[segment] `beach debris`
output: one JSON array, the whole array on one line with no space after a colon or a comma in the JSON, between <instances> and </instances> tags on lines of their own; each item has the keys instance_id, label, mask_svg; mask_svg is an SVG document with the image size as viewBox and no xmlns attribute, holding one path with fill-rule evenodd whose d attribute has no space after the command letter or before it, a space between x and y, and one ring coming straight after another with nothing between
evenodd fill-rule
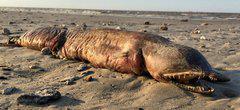
<instances>
[{"instance_id":1,"label":"beach debris","mask_svg":"<svg viewBox=\"0 0 240 110\"><path fill-rule=\"evenodd\" d=\"M29 68L32 69L36 69L41 68L39 66L35 65L30 65Z\"/></svg>"},{"instance_id":2,"label":"beach debris","mask_svg":"<svg viewBox=\"0 0 240 110\"><path fill-rule=\"evenodd\" d=\"M101 24L103 25L101 26L113 26L114 24L114 22L112 21L110 21L106 23L105 22Z\"/></svg>"},{"instance_id":3,"label":"beach debris","mask_svg":"<svg viewBox=\"0 0 240 110\"><path fill-rule=\"evenodd\" d=\"M141 32L147 32L147 30L143 29L141 29L137 31Z\"/></svg>"},{"instance_id":4,"label":"beach debris","mask_svg":"<svg viewBox=\"0 0 240 110\"><path fill-rule=\"evenodd\" d=\"M75 83L75 81L80 79L80 77L76 76L71 76L73 77L68 77L60 81L61 82L62 82L66 85L71 85Z\"/></svg>"},{"instance_id":5,"label":"beach debris","mask_svg":"<svg viewBox=\"0 0 240 110\"><path fill-rule=\"evenodd\" d=\"M58 27L60 25L55 24L51 26L55 27Z\"/></svg>"},{"instance_id":6,"label":"beach debris","mask_svg":"<svg viewBox=\"0 0 240 110\"><path fill-rule=\"evenodd\" d=\"M2 33L2 35L10 35L11 33L9 29L7 28L3 28Z\"/></svg>"},{"instance_id":7,"label":"beach debris","mask_svg":"<svg viewBox=\"0 0 240 110\"><path fill-rule=\"evenodd\" d=\"M4 82L0 82L0 86L7 85L9 83ZM0 93L1 95L1 91L0 89Z\"/></svg>"},{"instance_id":8,"label":"beach debris","mask_svg":"<svg viewBox=\"0 0 240 110\"><path fill-rule=\"evenodd\" d=\"M164 23L161 25L170 26L174 24L168 23Z\"/></svg>"},{"instance_id":9,"label":"beach debris","mask_svg":"<svg viewBox=\"0 0 240 110\"><path fill-rule=\"evenodd\" d=\"M234 27L230 28L228 30L233 33L238 33L237 29Z\"/></svg>"},{"instance_id":10,"label":"beach debris","mask_svg":"<svg viewBox=\"0 0 240 110\"><path fill-rule=\"evenodd\" d=\"M89 81L93 81L93 77L91 76L86 76L84 79L84 81L91 82Z\"/></svg>"},{"instance_id":11,"label":"beach debris","mask_svg":"<svg viewBox=\"0 0 240 110\"><path fill-rule=\"evenodd\" d=\"M64 28L68 28L67 27L65 24L61 24L60 27Z\"/></svg>"},{"instance_id":12,"label":"beach debris","mask_svg":"<svg viewBox=\"0 0 240 110\"><path fill-rule=\"evenodd\" d=\"M123 29L119 26L118 26L114 29L121 30Z\"/></svg>"},{"instance_id":13,"label":"beach debris","mask_svg":"<svg viewBox=\"0 0 240 110\"><path fill-rule=\"evenodd\" d=\"M8 87L10 88L6 88L1 91L1 94L6 95L11 95L20 91L18 88L14 87Z\"/></svg>"},{"instance_id":14,"label":"beach debris","mask_svg":"<svg viewBox=\"0 0 240 110\"><path fill-rule=\"evenodd\" d=\"M87 72L83 72L80 74L83 78L84 77L95 73L92 71L88 71Z\"/></svg>"},{"instance_id":15,"label":"beach debris","mask_svg":"<svg viewBox=\"0 0 240 110\"><path fill-rule=\"evenodd\" d=\"M21 95L21 96L17 98L17 102L20 104L27 105L42 105L54 102L60 99L61 98L61 94L60 92L53 89L45 89L38 91L34 93Z\"/></svg>"},{"instance_id":16,"label":"beach debris","mask_svg":"<svg viewBox=\"0 0 240 110\"><path fill-rule=\"evenodd\" d=\"M51 55L52 53L50 48L48 47L46 47L42 49L41 52L42 55Z\"/></svg>"},{"instance_id":17,"label":"beach debris","mask_svg":"<svg viewBox=\"0 0 240 110\"><path fill-rule=\"evenodd\" d=\"M200 39L201 40L206 40L206 37L205 36L201 36Z\"/></svg>"},{"instance_id":18,"label":"beach debris","mask_svg":"<svg viewBox=\"0 0 240 110\"><path fill-rule=\"evenodd\" d=\"M2 69L1 67L2 71L12 71L12 68L8 67L2 67Z\"/></svg>"},{"instance_id":19,"label":"beach debris","mask_svg":"<svg viewBox=\"0 0 240 110\"><path fill-rule=\"evenodd\" d=\"M228 42L224 43L221 47L223 49L231 48L230 47L230 42Z\"/></svg>"},{"instance_id":20,"label":"beach debris","mask_svg":"<svg viewBox=\"0 0 240 110\"><path fill-rule=\"evenodd\" d=\"M21 28L16 31L23 31L23 29Z\"/></svg>"},{"instance_id":21,"label":"beach debris","mask_svg":"<svg viewBox=\"0 0 240 110\"><path fill-rule=\"evenodd\" d=\"M82 14L87 15L99 15L103 13L99 11L94 11L90 10L92 11L88 10L84 10L83 12L82 10Z\"/></svg>"},{"instance_id":22,"label":"beach debris","mask_svg":"<svg viewBox=\"0 0 240 110\"><path fill-rule=\"evenodd\" d=\"M34 65L30 65L29 68L30 69L31 69L36 72L44 72L46 70L43 68L36 65L38 64L32 64Z\"/></svg>"},{"instance_id":23,"label":"beach debris","mask_svg":"<svg viewBox=\"0 0 240 110\"><path fill-rule=\"evenodd\" d=\"M168 27L167 26L163 24L160 28L162 30L167 31L168 29Z\"/></svg>"},{"instance_id":24,"label":"beach debris","mask_svg":"<svg viewBox=\"0 0 240 110\"><path fill-rule=\"evenodd\" d=\"M198 47L202 48L206 48L206 45L204 44L202 44Z\"/></svg>"},{"instance_id":25,"label":"beach debris","mask_svg":"<svg viewBox=\"0 0 240 110\"><path fill-rule=\"evenodd\" d=\"M25 18L24 17L23 21L27 21L29 19Z\"/></svg>"},{"instance_id":26,"label":"beach debris","mask_svg":"<svg viewBox=\"0 0 240 110\"><path fill-rule=\"evenodd\" d=\"M77 24L73 22L69 24L75 26Z\"/></svg>"},{"instance_id":27,"label":"beach debris","mask_svg":"<svg viewBox=\"0 0 240 110\"><path fill-rule=\"evenodd\" d=\"M224 29L218 28L218 30L219 32L223 30Z\"/></svg>"},{"instance_id":28,"label":"beach debris","mask_svg":"<svg viewBox=\"0 0 240 110\"><path fill-rule=\"evenodd\" d=\"M102 26L107 26L107 24L106 23L102 23Z\"/></svg>"},{"instance_id":29,"label":"beach debris","mask_svg":"<svg viewBox=\"0 0 240 110\"><path fill-rule=\"evenodd\" d=\"M191 30L191 34L200 34L202 32L197 28L195 28L192 32Z\"/></svg>"},{"instance_id":30,"label":"beach debris","mask_svg":"<svg viewBox=\"0 0 240 110\"><path fill-rule=\"evenodd\" d=\"M63 83L66 85L73 85L75 82L72 80L68 80Z\"/></svg>"},{"instance_id":31,"label":"beach debris","mask_svg":"<svg viewBox=\"0 0 240 110\"><path fill-rule=\"evenodd\" d=\"M17 22L11 21L8 23L11 25L16 23Z\"/></svg>"},{"instance_id":32,"label":"beach debris","mask_svg":"<svg viewBox=\"0 0 240 110\"><path fill-rule=\"evenodd\" d=\"M215 32L219 30L216 29L212 29L211 32Z\"/></svg>"},{"instance_id":33,"label":"beach debris","mask_svg":"<svg viewBox=\"0 0 240 110\"><path fill-rule=\"evenodd\" d=\"M88 26L86 25L88 24L84 23L81 25L82 30L86 30Z\"/></svg>"},{"instance_id":34,"label":"beach debris","mask_svg":"<svg viewBox=\"0 0 240 110\"><path fill-rule=\"evenodd\" d=\"M202 23L201 26L203 26L210 25L208 23Z\"/></svg>"},{"instance_id":35,"label":"beach debris","mask_svg":"<svg viewBox=\"0 0 240 110\"><path fill-rule=\"evenodd\" d=\"M110 22L107 22L106 26L112 26L116 24L112 21L108 21Z\"/></svg>"},{"instance_id":36,"label":"beach debris","mask_svg":"<svg viewBox=\"0 0 240 110\"><path fill-rule=\"evenodd\" d=\"M116 85L112 84L110 85L111 87L116 89Z\"/></svg>"},{"instance_id":37,"label":"beach debris","mask_svg":"<svg viewBox=\"0 0 240 110\"><path fill-rule=\"evenodd\" d=\"M152 24L148 21L146 21L145 20L144 25L150 25Z\"/></svg>"},{"instance_id":38,"label":"beach debris","mask_svg":"<svg viewBox=\"0 0 240 110\"><path fill-rule=\"evenodd\" d=\"M4 65L0 64L0 67L6 67L8 66Z\"/></svg>"},{"instance_id":39,"label":"beach debris","mask_svg":"<svg viewBox=\"0 0 240 110\"><path fill-rule=\"evenodd\" d=\"M186 19L182 19L179 21L184 22L188 22L190 20Z\"/></svg>"},{"instance_id":40,"label":"beach debris","mask_svg":"<svg viewBox=\"0 0 240 110\"><path fill-rule=\"evenodd\" d=\"M4 71L2 74L7 76L12 74L11 71Z\"/></svg>"},{"instance_id":41,"label":"beach debris","mask_svg":"<svg viewBox=\"0 0 240 110\"><path fill-rule=\"evenodd\" d=\"M88 64L82 63L77 67L77 71L81 72L87 70L89 67L86 65Z\"/></svg>"},{"instance_id":42,"label":"beach debris","mask_svg":"<svg viewBox=\"0 0 240 110\"><path fill-rule=\"evenodd\" d=\"M236 49L230 49L227 51L231 53L236 51Z\"/></svg>"},{"instance_id":43,"label":"beach debris","mask_svg":"<svg viewBox=\"0 0 240 110\"><path fill-rule=\"evenodd\" d=\"M8 78L4 76L0 76L0 80L7 80Z\"/></svg>"},{"instance_id":44,"label":"beach debris","mask_svg":"<svg viewBox=\"0 0 240 110\"><path fill-rule=\"evenodd\" d=\"M120 30L124 30L126 28L123 28L119 26L118 26L114 29Z\"/></svg>"}]
</instances>

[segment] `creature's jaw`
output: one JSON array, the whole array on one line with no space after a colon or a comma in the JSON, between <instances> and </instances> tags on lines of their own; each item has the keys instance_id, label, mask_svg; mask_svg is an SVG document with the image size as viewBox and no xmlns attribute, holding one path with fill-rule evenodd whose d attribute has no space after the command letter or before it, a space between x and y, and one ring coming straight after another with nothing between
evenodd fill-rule
<instances>
[{"instance_id":1,"label":"creature's jaw","mask_svg":"<svg viewBox=\"0 0 240 110\"><path fill-rule=\"evenodd\" d=\"M162 75L163 79L169 82L171 82L177 86L183 89L193 92L202 94L206 94L208 95L213 93L214 92L214 88L213 88L206 84L207 83L203 80L202 80L205 76L206 75L202 72L197 72L189 71L185 71L187 72L172 73L164 74Z\"/></svg>"},{"instance_id":2,"label":"creature's jaw","mask_svg":"<svg viewBox=\"0 0 240 110\"><path fill-rule=\"evenodd\" d=\"M215 89L206 84L206 82L201 79L194 79L196 80L188 81L188 83L179 83L178 81L172 80L171 81L171 82L182 89L183 89L193 92L203 94L209 95L213 93L214 93Z\"/></svg>"}]
</instances>

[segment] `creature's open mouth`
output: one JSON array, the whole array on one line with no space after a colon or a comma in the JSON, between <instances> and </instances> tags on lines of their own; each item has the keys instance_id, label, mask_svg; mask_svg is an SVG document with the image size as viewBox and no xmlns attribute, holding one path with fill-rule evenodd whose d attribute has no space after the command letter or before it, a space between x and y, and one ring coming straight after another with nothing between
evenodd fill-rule
<instances>
[{"instance_id":1,"label":"creature's open mouth","mask_svg":"<svg viewBox=\"0 0 240 110\"><path fill-rule=\"evenodd\" d=\"M205 94L212 94L214 92L214 88L210 87L208 83L206 82L226 82L230 81L230 79L224 75L214 70L210 72L206 74L207 73L195 72L183 72L175 74L176 73L163 74L164 79L171 82L181 88L187 90L198 93Z\"/></svg>"},{"instance_id":2,"label":"creature's open mouth","mask_svg":"<svg viewBox=\"0 0 240 110\"><path fill-rule=\"evenodd\" d=\"M198 93L205 94L212 94L214 92L214 88L213 88L208 85L207 85L205 81L201 79L194 79L189 81L187 82L189 83L181 83L175 80L171 80L172 83L181 88L187 90Z\"/></svg>"},{"instance_id":3,"label":"creature's open mouth","mask_svg":"<svg viewBox=\"0 0 240 110\"><path fill-rule=\"evenodd\" d=\"M183 89L194 92L204 94L212 94L214 91L214 89L208 85L207 86L207 82L204 79L205 76L204 73L200 72L193 72L185 71L187 72L173 73L163 74L163 79L164 79L171 82L177 86Z\"/></svg>"}]
</instances>

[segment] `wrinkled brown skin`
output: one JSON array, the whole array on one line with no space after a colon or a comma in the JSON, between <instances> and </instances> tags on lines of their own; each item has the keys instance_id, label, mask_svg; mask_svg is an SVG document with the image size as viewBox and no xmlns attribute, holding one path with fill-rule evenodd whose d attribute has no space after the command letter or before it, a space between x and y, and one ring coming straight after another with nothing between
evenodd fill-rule
<instances>
[{"instance_id":1,"label":"wrinkled brown skin","mask_svg":"<svg viewBox=\"0 0 240 110\"><path fill-rule=\"evenodd\" d=\"M37 50L40 50L44 48L45 47L49 47L52 51L53 52L57 52L61 47L64 43L66 39L67 29L62 28L46 27L44 28L40 28L33 30L27 32L18 39L17 44L21 46L26 47Z\"/></svg>"},{"instance_id":2,"label":"wrinkled brown skin","mask_svg":"<svg viewBox=\"0 0 240 110\"><path fill-rule=\"evenodd\" d=\"M54 55L58 57L63 58L88 61L96 67L105 68L115 70L124 73L128 73L140 75L147 72L156 80L166 82L171 82L184 89L199 93L208 94L213 93L214 89L206 85L202 84L202 79L207 80L213 82L222 82L229 81L229 79L220 74L213 71L210 65L201 53L194 49L189 47L173 43L167 39L157 35L148 34L136 32L125 31L110 29L96 29L83 31L79 29L69 30L60 28L52 27L48 27L44 28L40 28L28 32L23 35L17 40L16 44L22 46L27 47L33 49L40 50L45 47L49 47Z\"/></svg>"}]
</instances>

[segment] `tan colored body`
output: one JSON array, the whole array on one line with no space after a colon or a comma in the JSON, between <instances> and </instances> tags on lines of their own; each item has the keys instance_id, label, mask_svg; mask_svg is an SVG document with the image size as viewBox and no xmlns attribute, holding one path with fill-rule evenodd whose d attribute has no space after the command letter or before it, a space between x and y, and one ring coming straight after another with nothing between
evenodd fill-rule
<instances>
[{"instance_id":1,"label":"tan colored body","mask_svg":"<svg viewBox=\"0 0 240 110\"><path fill-rule=\"evenodd\" d=\"M63 58L80 60L84 60L89 62L96 67L106 68L118 71L124 73L131 73L135 74L140 75L144 72L148 72L155 79L159 81L176 81L182 83L189 83L190 80L196 79L205 78L211 81L227 81L227 79L222 76L215 74L211 67L203 55L196 50L192 48L177 44L174 43L163 37L155 35L136 32L123 31L119 30L107 29L98 29L83 31L79 29L72 30L68 31L64 29L47 27L48 28L41 28L28 32L19 38L17 44L28 47L34 49L40 50L45 47L49 47L54 55ZM190 91L199 92L213 92L208 88L194 88Z\"/></svg>"},{"instance_id":2,"label":"tan colored body","mask_svg":"<svg viewBox=\"0 0 240 110\"><path fill-rule=\"evenodd\" d=\"M141 41L139 40L142 36L139 35L141 34L133 33L130 34L126 32L122 32L114 30L96 30L84 31L77 30L73 31L70 31L68 35L66 36L68 37L59 54L62 58L75 59L80 59L89 61L93 66L111 69L121 72L125 73L129 73L140 74L144 67L143 62L141 51Z\"/></svg>"}]
</instances>

